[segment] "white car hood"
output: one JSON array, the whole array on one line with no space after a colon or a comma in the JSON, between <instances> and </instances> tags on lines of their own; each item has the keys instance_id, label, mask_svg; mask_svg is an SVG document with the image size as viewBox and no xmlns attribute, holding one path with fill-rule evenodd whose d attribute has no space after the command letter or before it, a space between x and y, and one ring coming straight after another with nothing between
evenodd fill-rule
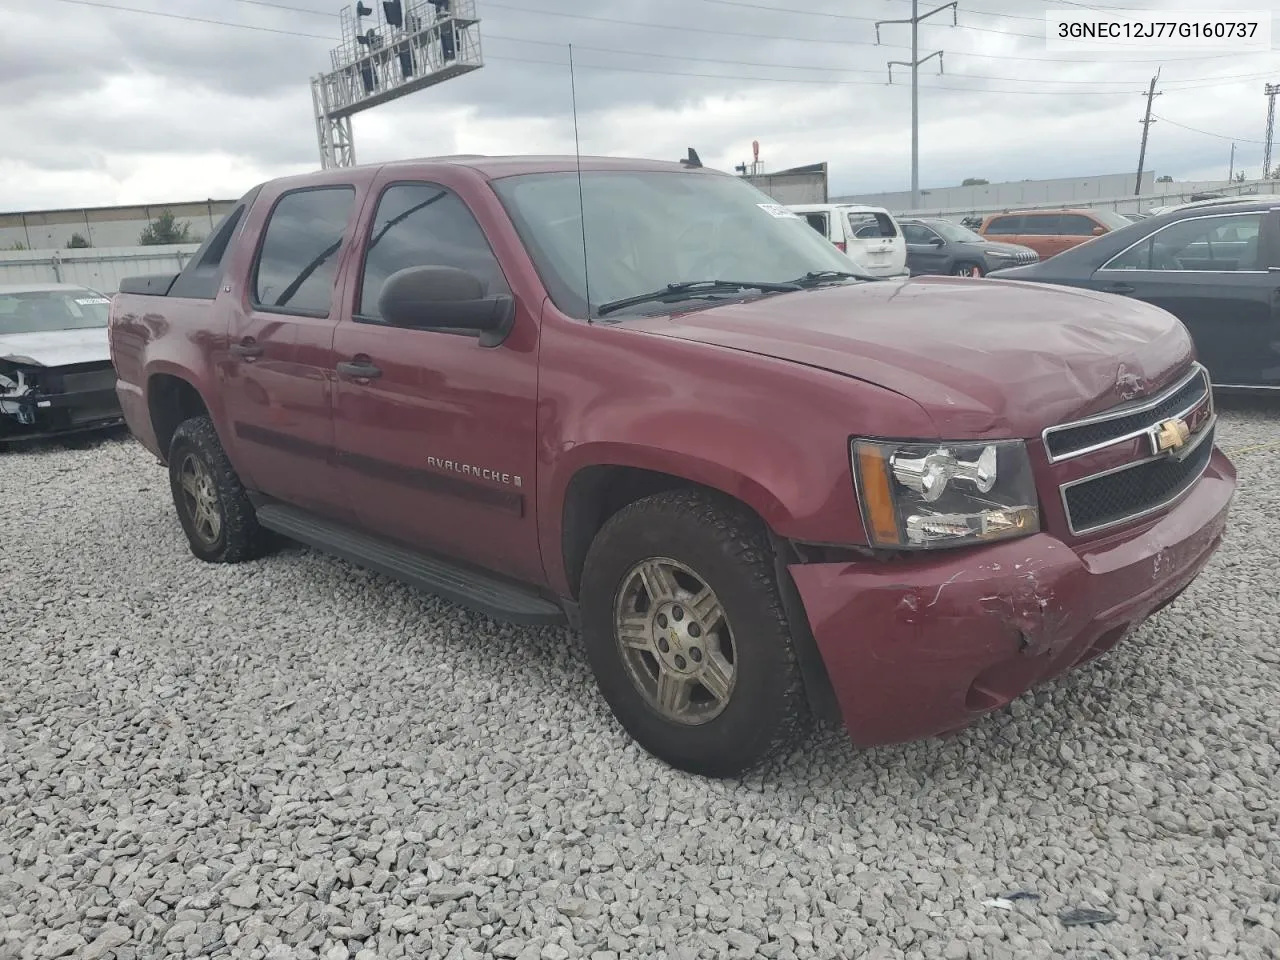
<instances>
[{"instance_id":1,"label":"white car hood","mask_svg":"<svg viewBox=\"0 0 1280 960\"><path fill-rule=\"evenodd\" d=\"M28 333L0 334L0 358L22 362L28 360L45 367L53 367L99 361L108 361L110 357L107 327Z\"/></svg>"}]
</instances>

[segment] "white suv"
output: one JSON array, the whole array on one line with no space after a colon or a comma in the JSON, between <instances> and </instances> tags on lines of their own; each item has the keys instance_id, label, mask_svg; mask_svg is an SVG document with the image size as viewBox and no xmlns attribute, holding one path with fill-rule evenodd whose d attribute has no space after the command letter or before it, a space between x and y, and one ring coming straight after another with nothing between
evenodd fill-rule
<instances>
[{"instance_id":1,"label":"white suv","mask_svg":"<svg viewBox=\"0 0 1280 960\"><path fill-rule=\"evenodd\" d=\"M909 276L906 245L901 230L892 215L884 208L852 204L800 204L787 207L806 219L809 224L849 257L862 272L879 277Z\"/></svg>"}]
</instances>

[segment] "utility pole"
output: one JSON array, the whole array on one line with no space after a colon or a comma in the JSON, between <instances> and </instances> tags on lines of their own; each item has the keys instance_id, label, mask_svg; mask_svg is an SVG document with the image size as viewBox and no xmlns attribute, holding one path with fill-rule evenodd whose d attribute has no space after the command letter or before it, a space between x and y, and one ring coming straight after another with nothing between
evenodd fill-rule
<instances>
[{"instance_id":1,"label":"utility pole","mask_svg":"<svg viewBox=\"0 0 1280 960\"><path fill-rule=\"evenodd\" d=\"M913 210L919 209L919 148L918 69L920 65L935 57L939 60L940 75L943 71L943 51L938 50L923 58L918 57L918 31L920 22L948 8L953 10L953 27L957 22L958 3L953 0L922 15L918 13L918 0L912 0L912 16L908 19L884 20L875 22L877 44L880 44L880 26L887 24L911 24L911 62L889 61L888 65L890 85L893 80L892 66L897 65L911 68L911 115L912 137L911 205Z\"/></svg>"},{"instance_id":2,"label":"utility pole","mask_svg":"<svg viewBox=\"0 0 1280 960\"><path fill-rule=\"evenodd\" d=\"M1156 76L1151 79L1148 91L1146 95L1147 99L1145 118L1141 121L1143 129L1135 188L1135 196L1139 195L1141 190L1141 182L1148 139L1149 124L1155 122L1151 116L1153 98L1159 94L1154 90L1161 71L1158 68Z\"/></svg>"},{"instance_id":3,"label":"utility pole","mask_svg":"<svg viewBox=\"0 0 1280 960\"><path fill-rule=\"evenodd\" d=\"M1263 179L1270 178L1272 171L1270 164L1271 160L1271 149L1274 136L1275 104L1276 95L1280 93L1280 84L1266 84L1264 90L1269 102L1268 107L1263 164Z\"/></svg>"},{"instance_id":4,"label":"utility pole","mask_svg":"<svg viewBox=\"0 0 1280 960\"><path fill-rule=\"evenodd\" d=\"M1230 160L1229 173L1228 182L1234 179L1234 156L1236 149L1234 141L1231 145Z\"/></svg>"}]
</instances>

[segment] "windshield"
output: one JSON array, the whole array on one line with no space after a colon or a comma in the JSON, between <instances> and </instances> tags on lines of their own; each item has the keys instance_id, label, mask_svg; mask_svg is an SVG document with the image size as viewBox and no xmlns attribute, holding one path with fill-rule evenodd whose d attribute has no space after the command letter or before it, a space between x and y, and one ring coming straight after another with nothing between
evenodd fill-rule
<instances>
[{"instance_id":1,"label":"windshield","mask_svg":"<svg viewBox=\"0 0 1280 960\"><path fill-rule=\"evenodd\" d=\"M987 242L986 238L964 226L943 220L931 220L923 222L950 242Z\"/></svg>"},{"instance_id":2,"label":"windshield","mask_svg":"<svg viewBox=\"0 0 1280 960\"><path fill-rule=\"evenodd\" d=\"M1119 229L1130 226L1133 222L1122 215L1108 210L1095 209L1090 211L1094 218L1106 226L1111 230Z\"/></svg>"},{"instance_id":3,"label":"windshield","mask_svg":"<svg viewBox=\"0 0 1280 960\"><path fill-rule=\"evenodd\" d=\"M0 292L0 335L46 332L70 329L84 329L107 327L110 300L90 289L73 290Z\"/></svg>"},{"instance_id":4,"label":"windshield","mask_svg":"<svg viewBox=\"0 0 1280 960\"><path fill-rule=\"evenodd\" d=\"M583 318L592 315L601 304L649 293L673 283L702 280L786 282L816 271L850 271L851 262L803 219L737 177L695 172L584 171L580 206L578 175L574 172L520 175L493 181L492 186L509 213L554 303L567 315ZM649 303L626 308L618 313L651 313L671 307ZM586 213L587 275L584 282L583 226L580 209ZM587 286L590 290L591 314L587 309Z\"/></svg>"}]
</instances>

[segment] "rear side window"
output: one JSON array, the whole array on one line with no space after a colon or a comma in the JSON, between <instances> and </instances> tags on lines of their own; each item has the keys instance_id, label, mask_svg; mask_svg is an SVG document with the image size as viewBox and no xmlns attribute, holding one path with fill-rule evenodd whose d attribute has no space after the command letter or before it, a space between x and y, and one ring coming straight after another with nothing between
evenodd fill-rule
<instances>
[{"instance_id":1,"label":"rear side window","mask_svg":"<svg viewBox=\"0 0 1280 960\"><path fill-rule=\"evenodd\" d=\"M825 238L829 238L827 214L822 212L803 213L803 216L810 226Z\"/></svg>"},{"instance_id":2,"label":"rear side window","mask_svg":"<svg viewBox=\"0 0 1280 960\"><path fill-rule=\"evenodd\" d=\"M378 297L387 278L403 268L420 266L446 266L465 270L480 278L489 296L511 292L507 281L482 229L469 209L457 195L443 187L428 183L405 183L389 186L380 198L366 250L360 299L357 305L357 317L366 320L380 320Z\"/></svg>"},{"instance_id":3,"label":"rear side window","mask_svg":"<svg viewBox=\"0 0 1280 960\"><path fill-rule=\"evenodd\" d=\"M192 257L169 291L169 296L202 299L215 299L224 270L223 261L231 240L238 227L242 222L251 200L243 200L224 218Z\"/></svg>"},{"instance_id":4,"label":"rear side window","mask_svg":"<svg viewBox=\"0 0 1280 960\"><path fill-rule=\"evenodd\" d=\"M1091 236L1095 227L1100 225L1088 217L1081 215L1064 214L1059 217L1058 233L1062 235L1077 236Z\"/></svg>"},{"instance_id":5,"label":"rear side window","mask_svg":"<svg viewBox=\"0 0 1280 960\"><path fill-rule=\"evenodd\" d=\"M995 217L988 225L984 232L989 235L1015 235L1022 232L1021 228L1024 218L1020 216Z\"/></svg>"},{"instance_id":6,"label":"rear side window","mask_svg":"<svg viewBox=\"0 0 1280 960\"><path fill-rule=\"evenodd\" d=\"M890 238L898 235L894 222L887 214L864 212L851 212L846 215L851 237L859 239Z\"/></svg>"},{"instance_id":7,"label":"rear side window","mask_svg":"<svg viewBox=\"0 0 1280 960\"><path fill-rule=\"evenodd\" d=\"M313 316L327 316L331 310L334 283L342 242L354 206L355 190L349 186L304 189L285 194L277 203L268 220L254 272L254 306L285 313Z\"/></svg>"}]
</instances>

